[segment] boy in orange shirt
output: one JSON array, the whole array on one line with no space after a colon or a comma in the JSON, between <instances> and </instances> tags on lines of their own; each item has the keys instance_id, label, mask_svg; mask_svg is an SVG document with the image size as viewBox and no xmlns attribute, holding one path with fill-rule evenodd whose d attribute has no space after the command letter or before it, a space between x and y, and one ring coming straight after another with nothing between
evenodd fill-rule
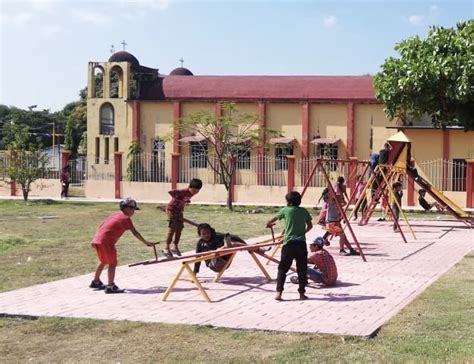
<instances>
[{"instance_id":1,"label":"boy in orange shirt","mask_svg":"<svg viewBox=\"0 0 474 364\"><path fill-rule=\"evenodd\" d=\"M95 273L94 278L89 287L95 289L105 289L105 293L121 293L125 291L116 286L114 282L116 266L117 266L117 255L115 246L118 240L126 230L130 230L136 238L147 246L151 246L152 243L144 239L140 233L134 227L131 218L134 214L135 210L139 210L136 201L131 198L126 198L120 202L119 206L121 211L109 215L99 226L91 243L92 247L95 248L97 256L99 260ZM108 267L108 283L106 287L101 281L100 276L106 264Z\"/></svg>"}]
</instances>

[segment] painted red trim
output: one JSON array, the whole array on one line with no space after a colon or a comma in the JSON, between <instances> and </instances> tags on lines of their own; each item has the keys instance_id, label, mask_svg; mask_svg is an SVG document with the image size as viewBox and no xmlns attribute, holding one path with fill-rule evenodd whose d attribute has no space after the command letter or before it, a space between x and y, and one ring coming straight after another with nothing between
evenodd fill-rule
<instances>
[{"instance_id":1,"label":"painted red trim","mask_svg":"<svg viewBox=\"0 0 474 364\"><path fill-rule=\"evenodd\" d=\"M352 195L354 196L356 195L352 192L354 191L356 186L358 158L356 157L350 157L349 160L349 177L347 183ZM350 201L349 203L354 203L354 201Z\"/></svg>"},{"instance_id":2,"label":"painted red trim","mask_svg":"<svg viewBox=\"0 0 474 364\"><path fill-rule=\"evenodd\" d=\"M307 178L309 172L308 169L308 164L303 162L309 158L310 154L310 145L309 141L310 137L310 103L306 102L302 104L302 134L301 157L302 164L301 175L301 182L303 185Z\"/></svg>"},{"instance_id":3,"label":"painted red trim","mask_svg":"<svg viewBox=\"0 0 474 364\"><path fill-rule=\"evenodd\" d=\"M261 158L258 158L257 163L257 185L265 185L265 159L263 158L265 155L265 151L264 146L259 146L257 149L257 155ZM258 122L257 122L259 127L264 128L266 127L266 103L261 101L257 105ZM262 140L264 144L266 142L265 135L262 135Z\"/></svg>"},{"instance_id":4,"label":"painted red trim","mask_svg":"<svg viewBox=\"0 0 474 364\"><path fill-rule=\"evenodd\" d=\"M178 127L181 117L182 117L181 112L181 102L179 101L174 101L173 104L173 126L174 124L173 131L173 153L180 153L180 147L179 143L180 135Z\"/></svg>"},{"instance_id":5,"label":"painted red trim","mask_svg":"<svg viewBox=\"0 0 474 364\"><path fill-rule=\"evenodd\" d=\"M310 109L309 104L310 103L306 102L302 104L302 134L301 157L304 158L308 158L309 156L309 150L310 120Z\"/></svg>"},{"instance_id":6,"label":"painted red trim","mask_svg":"<svg viewBox=\"0 0 474 364\"><path fill-rule=\"evenodd\" d=\"M10 185L10 196L17 196L17 187L16 180L12 179L11 178Z\"/></svg>"},{"instance_id":7,"label":"painted red trim","mask_svg":"<svg viewBox=\"0 0 474 364\"><path fill-rule=\"evenodd\" d=\"M139 143L140 141L140 104L138 101L134 101L132 105L132 141L135 142Z\"/></svg>"},{"instance_id":8,"label":"painted red trim","mask_svg":"<svg viewBox=\"0 0 474 364\"><path fill-rule=\"evenodd\" d=\"M217 101L222 102L229 102L258 103L262 102L275 103L292 103L299 104L303 102L308 102L314 104L346 104L349 102L356 104L378 104L383 105L383 103L377 100L366 98L311 98L307 97L303 98L282 98L248 97L235 97L231 98L214 96L215 97L167 97L163 98L164 101L168 101L175 102L175 101L186 102L213 103ZM139 100L142 102L155 102L163 99L152 99L150 100Z\"/></svg>"},{"instance_id":9,"label":"painted red trim","mask_svg":"<svg viewBox=\"0 0 474 364\"><path fill-rule=\"evenodd\" d=\"M466 176L466 207L469 208L473 208L474 206L473 200L474 186L474 159L469 159L471 160L466 160L467 167Z\"/></svg>"},{"instance_id":10,"label":"painted red trim","mask_svg":"<svg viewBox=\"0 0 474 364\"><path fill-rule=\"evenodd\" d=\"M449 160L449 151L450 147L449 142L449 134L448 130L444 129L442 132L443 139L442 150L442 156L443 160ZM448 189L448 178L449 174L448 165L447 163L444 163L442 174L442 190L445 191Z\"/></svg>"},{"instance_id":11,"label":"painted red trim","mask_svg":"<svg viewBox=\"0 0 474 364\"><path fill-rule=\"evenodd\" d=\"M177 186L179 171L179 159L180 155L181 154L172 152L171 155L172 159L171 160L171 188L176 190Z\"/></svg>"},{"instance_id":12,"label":"painted red trim","mask_svg":"<svg viewBox=\"0 0 474 364\"><path fill-rule=\"evenodd\" d=\"M115 176L114 181L115 179L115 198L117 199L121 198L121 191L122 171L122 152L115 152L114 155L114 164Z\"/></svg>"},{"instance_id":13,"label":"painted red trim","mask_svg":"<svg viewBox=\"0 0 474 364\"><path fill-rule=\"evenodd\" d=\"M68 150L63 150L61 153L61 168L63 168L69 164L70 156L71 152Z\"/></svg>"},{"instance_id":14,"label":"painted red trim","mask_svg":"<svg viewBox=\"0 0 474 364\"><path fill-rule=\"evenodd\" d=\"M287 192L289 192L293 191L295 184L295 156L289 155L288 157L287 155L288 165L288 173L287 180L288 178L287 187Z\"/></svg>"},{"instance_id":15,"label":"painted red trim","mask_svg":"<svg viewBox=\"0 0 474 364\"><path fill-rule=\"evenodd\" d=\"M354 156L354 136L355 132L354 113L354 103L350 102L347 105L347 117L346 121L347 127L347 158Z\"/></svg>"}]
</instances>

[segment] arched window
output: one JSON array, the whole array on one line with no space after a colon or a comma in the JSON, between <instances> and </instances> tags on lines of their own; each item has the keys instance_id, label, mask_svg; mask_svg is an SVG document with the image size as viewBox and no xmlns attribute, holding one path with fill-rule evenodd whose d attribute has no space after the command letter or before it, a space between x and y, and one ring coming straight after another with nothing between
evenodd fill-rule
<instances>
[{"instance_id":1,"label":"arched window","mask_svg":"<svg viewBox=\"0 0 474 364\"><path fill-rule=\"evenodd\" d=\"M103 96L103 69L100 67L95 67L94 70L93 88L92 93L93 97L98 98L102 98Z\"/></svg>"},{"instance_id":2,"label":"arched window","mask_svg":"<svg viewBox=\"0 0 474 364\"><path fill-rule=\"evenodd\" d=\"M113 66L110 72L110 98L122 98L123 96L123 73L122 69L118 66Z\"/></svg>"},{"instance_id":3,"label":"arched window","mask_svg":"<svg viewBox=\"0 0 474 364\"><path fill-rule=\"evenodd\" d=\"M114 133L114 110L112 105L108 103L106 103L102 105L100 112L100 134L103 135L113 135Z\"/></svg>"}]
</instances>

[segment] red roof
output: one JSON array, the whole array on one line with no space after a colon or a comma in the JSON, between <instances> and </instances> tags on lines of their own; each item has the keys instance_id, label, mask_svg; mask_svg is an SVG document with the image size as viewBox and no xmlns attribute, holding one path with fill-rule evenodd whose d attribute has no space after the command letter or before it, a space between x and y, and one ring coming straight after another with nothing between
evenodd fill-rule
<instances>
[{"instance_id":1,"label":"red roof","mask_svg":"<svg viewBox=\"0 0 474 364\"><path fill-rule=\"evenodd\" d=\"M371 76L168 76L163 79L163 91L165 99L190 99L201 100L205 99L222 100L257 100L261 99L284 100L326 100L330 101L345 100L356 100L372 102L376 101Z\"/></svg>"}]
</instances>

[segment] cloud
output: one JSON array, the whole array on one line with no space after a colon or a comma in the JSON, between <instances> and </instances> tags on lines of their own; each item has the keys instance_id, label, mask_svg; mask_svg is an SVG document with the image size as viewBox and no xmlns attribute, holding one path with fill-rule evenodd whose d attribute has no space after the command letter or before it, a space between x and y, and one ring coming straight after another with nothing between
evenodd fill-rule
<instances>
[{"instance_id":1,"label":"cloud","mask_svg":"<svg viewBox=\"0 0 474 364\"><path fill-rule=\"evenodd\" d=\"M436 22L435 21L435 20L440 10L438 6L436 5L431 5L425 14L414 14L407 17L407 21L411 24L415 26L423 25L423 24Z\"/></svg>"},{"instance_id":2,"label":"cloud","mask_svg":"<svg viewBox=\"0 0 474 364\"><path fill-rule=\"evenodd\" d=\"M156 10L165 10L169 7L170 3L170 0L121 0L122 5L131 5L134 7L139 6L137 7Z\"/></svg>"},{"instance_id":3,"label":"cloud","mask_svg":"<svg viewBox=\"0 0 474 364\"><path fill-rule=\"evenodd\" d=\"M40 28L40 33L44 39L45 38L48 39L52 37L56 34L60 32L63 28L61 26L55 25L47 25Z\"/></svg>"},{"instance_id":4,"label":"cloud","mask_svg":"<svg viewBox=\"0 0 474 364\"><path fill-rule=\"evenodd\" d=\"M338 19L334 16L330 15L332 16L326 16L323 20L323 25L327 28L332 28L337 25L338 21Z\"/></svg>"},{"instance_id":5,"label":"cloud","mask_svg":"<svg viewBox=\"0 0 474 364\"><path fill-rule=\"evenodd\" d=\"M5 20L10 23L17 26L22 26L28 23L32 20L33 16L33 14L29 12L17 12L19 13L12 14L9 16L5 16L4 20Z\"/></svg>"},{"instance_id":6,"label":"cloud","mask_svg":"<svg viewBox=\"0 0 474 364\"><path fill-rule=\"evenodd\" d=\"M408 21L413 25L418 25L422 24L425 19L425 16L421 15L412 15L408 17Z\"/></svg>"},{"instance_id":7,"label":"cloud","mask_svg":"<svg viewBox=\"0 0 474 364\"><path fill-rule=\"evenodd\" d=\"M88 10L80 9L75 9L71 11L72 16L76 18L79 22L97 25L101 25L110 23L112 20L112 18L97 12Z\"/></svg>"}]
</instances>

